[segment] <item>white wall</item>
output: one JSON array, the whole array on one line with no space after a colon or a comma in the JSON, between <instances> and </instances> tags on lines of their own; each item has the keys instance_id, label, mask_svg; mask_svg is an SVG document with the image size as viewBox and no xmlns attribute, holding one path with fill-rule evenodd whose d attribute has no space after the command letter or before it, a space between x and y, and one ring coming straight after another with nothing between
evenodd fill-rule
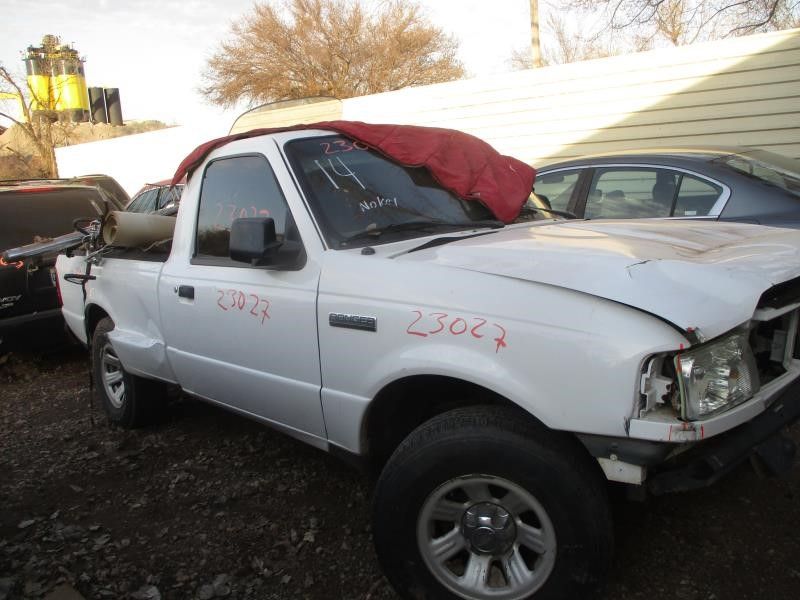
<instances>
[{"instance_id":1,"label":"white wall","mask_svg":"<svg viewBox=\"0 0 800 600\"><path fill-rule=\"evenodd\" d=\"M728 145L757 146L800 159L800 29L783 31L517 72L486 78L453 82L345 100L342 115L345 119L407 123L455 128L478 136L499 150L536 165L586 154L642 147L700 145Z\"/></svg>"},{"instance_id":2,"label":"white wall","mask_svg":"<svg viewBox=\"0 0 800 600\"><path fill-rule=\"evenodd\" d=\"M367 96L251 113L234 123L231 132L340 118L379 123L401 123L454 128L482 137L502 153L511 154L536 166L584 154L643 147L701 145L758 146L800 159L800 28L719 41L412 88ZM199 143L226 133L232 120L220 114L220 119L212 118L200 124L58 149L57 156L61 176L98 172L113 175L131 193L144 183L170 177L182 158Z\"/></svg>"},{"instance_id":3,"label":"white wall","mask_svg":"<svg viewBox=\"0 0 800 600\"><path fill-rule=\"evenodd\" d=\"M800 159L800 28L705 43L419 87L332 102L245 115L234 124L233 131L336 118L381 123L401 123L453 128L477 135L501 151L536 165L585 154L653 146L718 145L758 146Z\"/></svg>"},{"instance_id":4,"label":"white wall","mask_svg":"<svg viewBox=\"0 0 800 600\"><path fill-rule=\"evenodd\" d=\"M55 149L60 177L68 177L92 173L100 173L110 175L116 179L131 196L145 184L171 178L181 160L198 145L208 140L227 134L231 119L224 117L221 112L219 119L212 119L198 123L60 148Z\"/></svg>"}]
</instances>

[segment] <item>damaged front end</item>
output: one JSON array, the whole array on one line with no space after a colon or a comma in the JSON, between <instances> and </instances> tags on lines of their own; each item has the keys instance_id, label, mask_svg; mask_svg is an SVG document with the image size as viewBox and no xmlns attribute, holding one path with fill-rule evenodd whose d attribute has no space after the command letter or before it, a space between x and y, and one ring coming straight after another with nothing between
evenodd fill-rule
<instances>
[{"instance_id":1,"label":"damaged front end","mask_svg":"<svg viewBox=\"0 0 800 600\"><path fill-rule=\"evenodd\" d=\"M661 464L653 466L647 479L649 489L656 493L689 489L710 484L748 458L756 457L768 473L778 473L790 468L795 452L794 442L781 436L781 429L800 418L800 349L798 345L798 328L800 324L800 278L773 287L763 294L750 321L721 336L676 352L654 355L646 361L642 372L637 416L630 421L629 432L632 437L676 444Z\"/></svg>"}]
</instances>

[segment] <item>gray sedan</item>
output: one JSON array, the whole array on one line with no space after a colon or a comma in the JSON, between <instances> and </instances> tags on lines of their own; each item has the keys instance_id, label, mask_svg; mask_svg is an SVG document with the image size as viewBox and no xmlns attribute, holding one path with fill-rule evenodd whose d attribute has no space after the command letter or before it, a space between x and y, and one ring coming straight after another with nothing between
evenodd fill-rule
<instances>
[{"instance_id":1,"label":"gray sedan","mask_svg":"<svg viewBox=\"0 0 800 600\"><path fill-rule=\"evenodd\" d=\"M535 184L535 194L554 209L570 212L581 218L682 218L709 219L767 224L775 226L800 227L800 163L796 160L755 148L709 147L708 148L652 149L589 156L548 165L538 169Z\"/></svg>"}]
</instances>

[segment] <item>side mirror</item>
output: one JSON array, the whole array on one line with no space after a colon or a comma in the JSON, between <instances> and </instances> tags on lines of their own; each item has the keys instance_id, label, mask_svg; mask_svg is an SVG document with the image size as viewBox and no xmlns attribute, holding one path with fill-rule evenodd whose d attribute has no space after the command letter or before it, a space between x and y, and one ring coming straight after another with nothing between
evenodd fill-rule
<instances>
[{"instance_id":1,"label":"side mirror","mask_svg":"<svg viewBox=\"0 0 800 600\"><path fill-rule=\"evenodd\" d=\"M277 240L273 218L257 217L255 218L242 218L234 219L231 225L229 248L230 258L235 261L250 263L254 265L270 264L269 260L270 256L275 254L281 243Z\"/></svg>"},{"instance_id":2,"label":"side mirror","mask_svg":"<svg viewBox=\"0 0 800 600\"><path fill-rule=\"evenodd\" d=\"M234 219L231 225L229 248L230 258L235 261L249 263L254 266L263 266L287 269L296 269L302 267L303 248L301 242L291 241L278 241L275 229L274 219L266 217Z\"/></svg>"}]
</instances>

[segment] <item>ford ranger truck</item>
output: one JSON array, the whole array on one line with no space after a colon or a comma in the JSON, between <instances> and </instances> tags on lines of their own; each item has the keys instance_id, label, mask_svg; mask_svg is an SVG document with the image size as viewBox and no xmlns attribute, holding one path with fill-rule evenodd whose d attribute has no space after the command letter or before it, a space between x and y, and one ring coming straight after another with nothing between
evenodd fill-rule
<instances>
[{"instance_id":1,"label":"ford ranger truck","mask_svg":"<svg viewBox=\"0 0 800 600\"><path fill-rule=\"evenodd\" d=\"M285 432L316 447L359 460L379 474L374 494L373 532L379 562L402 598L495 599L591 598L609 566L613 545L607 481L621 482L657 494L703 487L752 457L776 473L789 467L795 448L780 432L800 415L800 362L796 343L800 310L800 233L793 230L699 221L584 221L555 219L533 195L515 220L501 223L483 203L459 198L426 168L404 166L366 143L329 130L302 129L227 139L199 158L182 196L171 243L139 248L104 247L58 259L66 322L90 350L96 393L111 422L127 428L143 424L160 409L167 385Z\"/></svg>"}]
</instances>

